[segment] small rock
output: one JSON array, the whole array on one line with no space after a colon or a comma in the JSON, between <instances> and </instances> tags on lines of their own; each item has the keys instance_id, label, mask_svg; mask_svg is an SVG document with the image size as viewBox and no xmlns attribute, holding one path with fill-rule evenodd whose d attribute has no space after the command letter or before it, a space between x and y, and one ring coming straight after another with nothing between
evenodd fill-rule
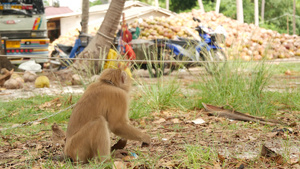
<instances>
[{"instance_id":1,"label":"small rock","mask_svg":"<svg viewBox=\"0 0 300 169\"><path fill-rule=\"evenodd\" d=\"M23 76L24 81L27 82L32 82L36 80L37 76L35 72L29 71L25 71L24 75Z\"/></svg>"},{"instance_id":2,"label":"small rock","mask_svg":"<svg viewBox=\"0 0 300 169\"><path fill-rule=\"evenodd\" d=\"M72 85L81 85L81 79L79 75L78 74L74 74L73 76L72 74L72 80L71 81Z\"/></svg>"}]
</instances>

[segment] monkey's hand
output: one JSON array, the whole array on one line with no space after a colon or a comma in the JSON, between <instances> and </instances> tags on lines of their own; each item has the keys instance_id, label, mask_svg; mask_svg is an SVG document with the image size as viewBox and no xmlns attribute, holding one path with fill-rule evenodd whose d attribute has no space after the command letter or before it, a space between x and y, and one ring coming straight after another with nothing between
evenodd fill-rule
<instances>
[{"instance_id":1,"label":"monkey's hand","mask_svg":"<svg viewBox=\"0 0 300 169\"><path fill-rule=\"evenodd\" d=\"M142 144L141 147L149 147L150 146L151 138L150 136L146 134L143 138Z\"/></svg>"}]
</instances>

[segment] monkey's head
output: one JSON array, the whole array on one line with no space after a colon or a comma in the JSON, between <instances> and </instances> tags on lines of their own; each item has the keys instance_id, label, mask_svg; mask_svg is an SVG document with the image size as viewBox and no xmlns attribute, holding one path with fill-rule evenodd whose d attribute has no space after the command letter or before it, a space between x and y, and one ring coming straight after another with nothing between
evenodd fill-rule
<instances>
[{"instance_id":1,"label":"monkey's head","mask_svg":"<svg viewBox=\"0 0 300 169\"><path fill-rule=\"evenodd\" d=\"M131 85L131 81L129 77L128 79L127 73L121 69L106 69L101 73L100 78L100 82L109 84L110 85L111 85L122 88L124 90L129 91Z\"/></svg>"}]
</instances>

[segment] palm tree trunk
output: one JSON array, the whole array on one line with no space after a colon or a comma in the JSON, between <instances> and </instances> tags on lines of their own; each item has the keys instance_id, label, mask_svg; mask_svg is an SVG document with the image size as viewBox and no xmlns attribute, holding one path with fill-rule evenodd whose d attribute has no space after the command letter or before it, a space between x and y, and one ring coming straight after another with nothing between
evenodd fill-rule
<instances>
[{"instance_id":1,"label":"palm tree trunk","mask_svg":"<svg viewBox=\"0 0 300 169\"><path fill-rule=\"evenodd\" d=\"M296 0L294 0L293 3L293 35L296 35L296 21L295 17L296 13Z\"/></svg>"},{"instance_id":2,"label":"palm tree trunk","mask_svg":"<svg viewBox=\"0 0 300 169\"><path fill-rule=\"evenodd\" d=\"M203 5L202 0L198 0L198 2L201 12L205 12L204 6Z\"/></svg>"},{"instance_id":3,"label":"palm tree trunk","mask_svg":"<svg viewBox=\"0 0 300 169\"><path fill-rule=\"evenodd\" d=\"M110 49L114 39L114 36L117 30L118 25L120 22L120 20L124 6L125 2L125 0L112 0L110 4L104 19L100 27L95 36L89 44L84 50L84 51L79 54L78 58L85 58L106 59L109 49ZM78 61L73 64L75 68L80 70L84 69L85 70L90 69L89 71L96 74L100 72L102 67L103 61L94 61L90 62L86 61Z\"/></svg>"},{"instance_id":4,"label":"palm tree trunk","mask_svg":"<svg viewBox=\"0 0 300 169\"><path fill-rule=\"evenodd\" d=\"M215 8L216 13L219 13L220 5L221 0L217 0L216 5L216 10Z\"/></svg>"},{"instance_id":5,"label":"palm tree trunk","mask_svg":"<svg viewBox=\"0 0 300 169\"><path fill-rule=\"evenodd\" d=\"M237 12L237 18L238 22L243 23L244 23L243 8L243 1L241 0L236 0Z\"/></svg>"},{"instance_id":6,"label":"palm tree trunk","mask_svg":"<svg viewBox=\"0 0 300 169\"><path fill-rule=\"evenodd\" d=\"M169 10L169 0L166 0L166 9Z\"/></svg>"},{"instance_id":7,"label":"palm tree trunk","mask_svg":"<svg viewBox=\"0 0 300 169\"><path fill-rule=\"evenodd\" d=\"M259 10L258 4L258 0L256 0L254 1L255 5L254 4L255 11L254 9L255 13L255 25L258 26L259 26L259 14L258 10Z\"/></svg>"},{"instance_id":8,"label":"palm tree trunk","mask_svg":"<svg viewBox=\"0 0 300 169\"><path fill-rule=\"evenodd\" d=\"M264 16L265 8L264 10L265 6L265 0L262 0L261 13L261 18L263 23L264 21Z\"/></svg>"},{"instance_id":9,"label":"palm tree trunk","mask_svg":"<svg viewBox=\"0 0 300 169\"><path fill-rule=\"evenodd\" d=\"M82 17L81 24L81 31L84 33L88 33L88 28L89 12L89 0L82 0L82 12L81 19Z\"/></svg>"},{"instance_id":10,"label":"palm tree trunk","mask_svg":"<svg viewBox=\"0 0 300 169\"><path fill-rule=\"evenodd\" d=\"M158 8L159 7L159 3L158 0L155 0L155 7Z\"/></svg>"}]
</instances>

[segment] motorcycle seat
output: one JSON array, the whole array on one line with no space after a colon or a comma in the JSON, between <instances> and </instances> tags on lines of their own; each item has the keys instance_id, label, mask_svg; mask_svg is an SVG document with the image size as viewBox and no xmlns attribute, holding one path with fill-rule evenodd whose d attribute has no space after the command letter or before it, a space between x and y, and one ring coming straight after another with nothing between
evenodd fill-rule
<instances>
[{"instance_id":1,"label":"motorcycle seat","mask_svg":"<svg viewBox=\"0 0 300 169\"><path fill-rule=\"evenodd\" d=\"M69 54L71 51L73 47L68 45L58 44L57 43L58 48L62 50L64 53Z\"/></svg>"}]
</instances>

